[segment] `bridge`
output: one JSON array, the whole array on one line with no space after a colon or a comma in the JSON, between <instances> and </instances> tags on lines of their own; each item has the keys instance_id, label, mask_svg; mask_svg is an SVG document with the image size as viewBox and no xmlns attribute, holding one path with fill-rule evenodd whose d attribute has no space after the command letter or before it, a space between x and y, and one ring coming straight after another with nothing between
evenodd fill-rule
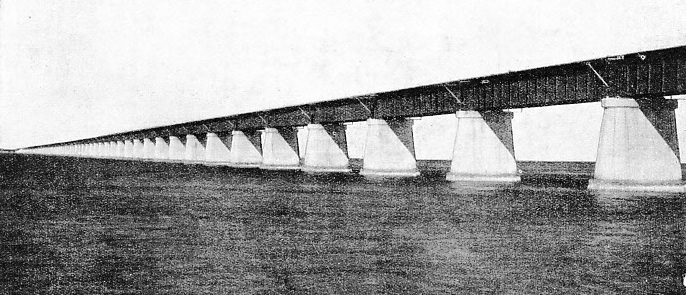
<instances>
[{"instance_id":1,"label":"bridge","mask_svg":"<svg viewBox=\"0 0 686 295\"><path fill-rule=\"evenodd\" d=\"M520 181L514 149L510 109L583 103L600 101L604 109L594 177L589 184L589 189L597 189L683 192L675 116L676 101L665 97L686 94L686 46L630 53L622 55L416 87L320 102L259 111L185 123L130 131L90 138L31 147L19 151L24 153L134 160L177 162L250 168L300 170L313 173L350 173L345 123L366 121L367 127L362 174L371 177L413 177L419 175L415 158L412 126L414 118L454 113L458 119L451 168L446 177L449 181L477 183L515 183ZM298 131L303 127L307 129L306 146L298 146Z\"/></svg>"}]
</instances>

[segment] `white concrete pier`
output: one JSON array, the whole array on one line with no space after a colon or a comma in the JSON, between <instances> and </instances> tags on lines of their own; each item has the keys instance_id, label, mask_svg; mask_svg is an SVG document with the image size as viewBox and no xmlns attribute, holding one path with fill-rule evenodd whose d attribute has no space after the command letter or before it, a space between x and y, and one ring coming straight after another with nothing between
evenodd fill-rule
<instances>
[{"instance_id":1,"label":"white concrete pier","mask_svg":"<svg viewBox=\"0 0 686 295\"><path fill-rule=\"evenodd\" d=\"M158 161L164 161L169 159L169 145L167 141L162 137L159 136L155 138L155 148L153 158Z\"/></svg>"},{"instance_id":2,"label":"white concrete pier","mask_svg":"<svg viewBox=\"0 0 686 295\"><path fill-rule=\"evenodd\" d=\"M412 128L413 122L411 119L396 119L387 121L382 119L367 119L367 134L364 152L363 168L360 172L361 175L376 177L414 177L420 174L417 168L414 150L414 144Z\"/></svg>"},{"instance_id":3,"label":"white concrete pier","mask_svg":"<svg viewBox=\"0 0 686 295\"><path fill-rule=\"evenodd\" d=\"M457 119L457 126L450 172L446 175L446 179L450 181L469 182L486 182L507 183L520 182L514 151L512 132L512 113L499 111L482 113L475 111L458 111L456 115Z\"/></svg>"},{"instance_id":4,"label":"white concrete pier","mask_svg":"<svg viewBox=\"0 0 686 295\"><path fill-rule=\"evenodd\" d=\"M116 150L115 157L119 159L124 158L125 156L125 142L121 140L118 140L116 144Z\"/></svg>"},{"instance_id":5,"label":"white concrete pier","mask_svg":"<svg viewBox=\"0 0 686 295\"><path fill-rule=\"evenodd\" d=\"M606 98L601 101L604 110L595 168L594 179L590 180L588 188L592 190L654 191L663 192L683 192L684 188L678 151L668 144L675 141L676 132L659 132L674 128L659 125L674 125L674 104L652 109L642 109L636 100L627 98ZM655 111L661 112L661 119L652 121L645 115ZM671 111L671 119L664 119Z\"/></svg>"},{"instance_id":6,"label":"white concrete pier","mask_svg":"<svg viewBox=\"0 0 686 295\"><path fill-rule=\"evenodd\" d=\"M107 153L109 158L111 159L116 158L116 154L117 150L116 149L116 144L118 144L114 141L111 141L107 143L108 148L108 152Z\"/></svg>"},{"instance_id":7,"label":"white concrete pier","mask_svg":"<svg viewBox=\"0 0 686 295\"><path fill-rule=\"evenodd\" d=\"M230 151L231 159L229 165L235 167L249 167L254 168L259 167L262 163L262 156L260 134L257 132L246 132L238 130L234 130L232 133L232 139Z\"/></svg>"},{"instance_id":8,"label":"white concrete pier","mask_svg":"<svg viewBox=\"0 0 686 295\"><path fill-rule=\"evenodd\" d=\"M124 143L124 158L133 158L134 156L134 144L133 140L125 140Z\"/></svg>"},{"instance_id":9,"label":"white concrete pier","mask_svg":"<svg viewBox=\"0 0 686 295\"><path fill-rule=\"evenodd\" d=\"M133 158L140 159L144 158L143 157L143 148L144 148L142 140L138 139L133 139Z\"/></svg>"},{"instance_id":10,"label":"white concrete pier","mask_svg":"<svg viewBox=\"0 0 686 295\"><path fill-rule=\"evenodd\" d=\"M144 138L143 141L143 153L142 157L149 160L154 158L155 149L155 145L152 140L151 138Z\"/></svg>"},{"instance_id":11,"label":"white concrete pier","mask_svg":"<svg viewBox=\"0 0 686 295\"><path fill-rule=\"evenodd\" d=\"M186 141L184 157L184 163L193 164L199 164L204 162L205 158L205 147L203 142L196 136L192 134L188 134L186 137Z\"/></svg>"},{"instance_id":12,"label":"white concrete pier","mask_svg":"<svg viewBox=\"0 0 686 295\"><path fill-rule=\"evenodd\" d=\"M297 135L295 128L291 127L285 128L265 128L264 133L264 140L262 144L262 152L263 160L260 166L261 169L277 170L291 170L300 169L300 159L298 154Z\"/></svg>"},{"instance_id":13,"label":"white concrete pier","mask_svg":"<svg viewBox=\"0 0 686 295\"><path fill-rule=\"evenodd\" d=\"M324 126L321 124L308 124L307 140L302 170L306 172L320 173L335 172L343 173L350 172L349 162L345 129L345 125L339 124L332 124Z\"/></svg>"},{"instance_id":14,"label":"white concrete pier","mask_svg":"<svg viewBox=\"0 0 686 295\"><path fill-rule=\"evenodd\" d=\"M230 164L231 158L231 153L229 148L231 144L231 135L219 135L211 132L206 134L205 165L223 165Z\"/></svg>"},{"instance_id":15,"label":"white concrete pier","mask_svg":"<svg viewBox=\"0 0 686 295\"><path fill-rule=\"evenodd\" d=\"M96 143L96 157L100 158L104 158L106 156L105 153L105 148L104 143L100 142L98 143Z\"/></svg>"},{"instance_id":16,"label":"white concrete pier","mask_svg":"<svg viewBox=\"0 0 686 295\"><path fill-rule=\"evenodd\" d=\"M179 162L184 160L185 156L185 147L184 143L185 141L185 137L183 137L184 141L182 142L180 138L176 136L169 136L169 158L168 156L169 161L177 161Z\"/></svg>"}]
</instances>

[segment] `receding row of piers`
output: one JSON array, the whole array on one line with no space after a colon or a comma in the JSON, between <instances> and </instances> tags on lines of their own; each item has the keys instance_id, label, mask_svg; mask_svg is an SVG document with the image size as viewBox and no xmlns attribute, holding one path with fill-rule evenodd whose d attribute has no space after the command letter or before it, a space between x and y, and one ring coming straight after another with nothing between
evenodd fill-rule
<instances>
[{"instance_id":1,"label":"receding row of piers","mask_svg":"<svg viewBox=\"0 0 686 295\"><path fill-rule=\"evenodd\" d=\"M35 149L27 152L101 158L130 159L280 170L300 170L313 173L350 173L345 124L308 124L306 146L299 147L296 127L266 127L260 130L235 130L228 132L194 134L90 143ZM589 189L663 191L683 191L674 111L677 102L663 99L637 100L626 98L606 98L601 101L604 110L594 178L589 183ZM514 149L512 129L512 113L505 111L458 111L452 163L446 179L452 181L479 183L516 183L520 181ZM368 119L363 162L360 174L372 177L414 177L420 174L416 161L412 128L413 120L405 118L388 119Z\"/></svg>"}]
</instances>

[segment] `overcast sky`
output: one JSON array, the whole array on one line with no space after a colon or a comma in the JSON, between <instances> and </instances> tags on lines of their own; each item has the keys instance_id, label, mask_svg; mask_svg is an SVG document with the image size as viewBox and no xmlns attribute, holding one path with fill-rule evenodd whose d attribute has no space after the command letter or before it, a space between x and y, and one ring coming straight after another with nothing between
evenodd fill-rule
<instances>
[{"instance_id":1,"label":"overcast sky","mask_svg":"<svg viewBox=\"0 0 686 295\"><path fill-rule=\"evenodd\" d=\"M686 0L640 1L615 0L561 1L291 1L57 0L0 0L0 147L20 147L82 138L142 128L377 92L638 51L686 45ZM597 141L597 128L590 121L599 123L600 106L588 105L564 109L528 110L515 115L515 127L538 128L515 131L517 140L539 145L517 152L525 157L539 153L536 149L554 149L580 140L569 136L589 137L571 158L593 158L592 147ZM425 120L417 126L421 129L420 139L432 138L434 121Z\"/></svg>"}]
</instances>

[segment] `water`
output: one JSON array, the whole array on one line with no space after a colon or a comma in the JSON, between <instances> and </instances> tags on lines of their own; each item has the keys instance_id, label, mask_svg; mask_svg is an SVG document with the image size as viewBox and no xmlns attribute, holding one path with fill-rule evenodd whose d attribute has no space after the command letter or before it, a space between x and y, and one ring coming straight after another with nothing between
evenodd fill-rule
<instances>
[{"instance_id":1,"label":"water","mask_svg":"<svg viewBox=\"0 0 686 295\"><path fill-rule=\"evenodd\" d=\"M367 180L359 176L310 176L295 172L273 172L187 165L16 155L0 154L0 293L5 294L583 294L671 294L684 292L681 275L686 272L685 196L677 195L594 194L583 189L589 177L582 174L528 173L519 187L483 189L453 186L442 180L442 173L427 173L418 179L386 181Z\"/></svg>"}]
</instances>

